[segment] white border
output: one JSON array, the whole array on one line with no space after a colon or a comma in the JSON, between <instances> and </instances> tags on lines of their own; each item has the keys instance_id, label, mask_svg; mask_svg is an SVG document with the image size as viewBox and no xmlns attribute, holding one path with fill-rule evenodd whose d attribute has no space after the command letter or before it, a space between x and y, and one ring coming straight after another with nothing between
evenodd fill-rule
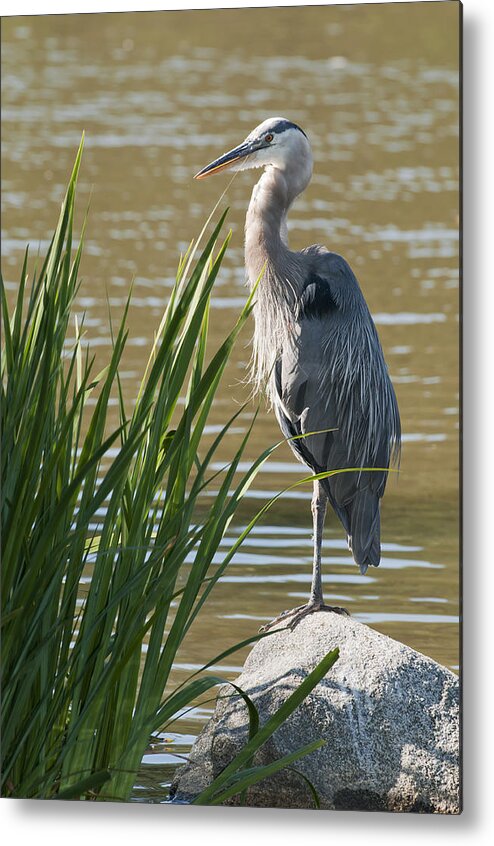
<instances>
[{"instance_id":1,"label":"white border","mask_svg":"<svg viewBox=\"0 0 494 846\"><path fill-rule=\"evenodd\" d=\"M76 0L21 0L3 0L2 7L2 16L9 15L55 14L132 11L136 11L225 8L316 5L355 5L362 4L365 0L332 0L330 4L324 0L313 0L305 4L297 0L245 0L206 0L176 1L154 2L133 2L131 0ZM490 5L490 0L466 0L466 7ZM374 3L386 3L390 0L374 0ZM399 2L417 2L417 0L399 0ZM421 0L421 2L437 2L437 0Z\"/></svg>"},{"instance_id":2,"label":"white border","mask_svg":"<svg viewBox=\"0 0 494 846\"><path fill-rule=\"evenodd\" d=\"M465 721L464 725L465 779L465 811L459 818L384 814L199 808L0 800L0 825L5 843L30 841L37 846L64 844L133 846L153 843L181 846L190 840L204 846L211 843L251 844L254 839L262 846L321 844L341 842L380 846L416 844L418 837L437 846L459 843L472 838L476 846L488 842L488 827L492 817L492 717L493 699L488 685L493 673L486 621L493 617L493 568L491 535L494 467L492 462L493 402L492 357L494 308L492 267L494 215L492 207L494 144L491 89L494 78L494 2L490 0L464 0L464 368L464 610L465 614L464 649ZM2 15L43 14L110 11L285 5L303 5L292 0L281 2L188 2L135 3L124 0L55 2L48 0L2 0ZM327 5L316 0L310 5Z\"/></svg>"}]
</instances>

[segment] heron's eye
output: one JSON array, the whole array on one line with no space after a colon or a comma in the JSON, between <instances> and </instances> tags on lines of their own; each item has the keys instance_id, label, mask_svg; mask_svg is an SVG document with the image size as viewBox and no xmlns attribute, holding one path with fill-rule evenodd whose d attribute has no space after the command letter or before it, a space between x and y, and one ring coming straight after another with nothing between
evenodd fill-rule
<instances>
[{"instance_id":1,"label":"heron's eye","mask_svg":"<svg viewBox=\"0 0 494 846\"><path fill-rule=\"evenodd\" d=\"M269 133L265 136L265 141L269 143L273 140L273 134Z\"/></svg>"}]
</instances>

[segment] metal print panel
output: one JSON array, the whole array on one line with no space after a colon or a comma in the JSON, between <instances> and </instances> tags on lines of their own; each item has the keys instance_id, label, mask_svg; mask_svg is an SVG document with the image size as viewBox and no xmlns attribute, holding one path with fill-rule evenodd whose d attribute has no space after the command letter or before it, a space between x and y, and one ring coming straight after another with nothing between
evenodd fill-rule
<instances>
[{"instance_id":1,"label":"metal print panel","mask_svg":"<svg viewBox=\"0 0 494 846\"><path fill-rule=\"evenodd\" d=\"M14 17L2 20L2 548L2 797L452 814L460 813L459 609L460 603L459 430L460 43L462 6L455 1Z\"/></svg>"}]
</instances>

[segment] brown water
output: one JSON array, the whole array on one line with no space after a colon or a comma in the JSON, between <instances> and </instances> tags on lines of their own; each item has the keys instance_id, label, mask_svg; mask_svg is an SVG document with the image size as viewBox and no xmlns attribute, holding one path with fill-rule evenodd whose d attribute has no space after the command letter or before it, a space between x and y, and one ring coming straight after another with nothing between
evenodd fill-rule
<instances>
[{"instance_id":1,"label":"brown water","mask_svg":"<svg viewBox=\"0 0 494 846\"><path fill-rule=\"evenodd\" d=\"M131 335L123 374L126 396L133 396L174 277L179 254L197 233L229 178L223 175L199 184L190 179L199 168L237 143L266 116L283 115L299 123L310 135L315 161L313 182L293 208L289 223L292 249L319 242L346 256L355 270L377 324L400 405L404 435L400 478L389 481L382 512L383 559L380 568L360 577L334 517L328 518L323 556L326 600L345 604L355 617L452 667L458 669L459 544L458 493L459 424L458 227L459 204L457 3L436 3L196 12L94 15L4 19L2 39L2 268L10 289L14 291L25 243L45 251L82 130L87 135L79 193L81 216L90 198L90 218L79 304L93 347L103 363L109 351L106 295L117 318L134 278ZM188 640L175 671L177 680L233 643L254 633L262 622L306 599L311 579L310 488L285 495L244 544ZM233 240L214 294L211 326L213 346L223 338L245 299L242 237L244 216L255 174L238 174L226 197ZM139 794L148 799L159 782L167 783L175 752L185 752L210 711L205 705L177 723L174 741L146 759ZM268 496L304 475L285 445L259 476L224 547ZM249 333L237 347L210 421L212 433L248 395L245 379ZM274 417L263 407L246 462L280 437ZM238 420L227 461L251 418L253 405ZM233 678L246 656L239 652L221 672Z\"/></svg>"}]
</instances>

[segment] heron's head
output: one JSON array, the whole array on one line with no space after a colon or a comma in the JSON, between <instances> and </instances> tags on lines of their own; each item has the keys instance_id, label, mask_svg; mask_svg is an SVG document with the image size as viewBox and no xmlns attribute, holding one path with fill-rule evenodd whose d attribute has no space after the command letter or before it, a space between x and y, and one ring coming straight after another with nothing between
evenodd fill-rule
<instances>
[{"instance_id":1,"label":"heron's head","mask_svg":"<svg viewBox=\"0 0 494 846\"><path fill-rule=\"evenodd\" d=\"M282 117L273 117L266 120L254 129L241 144L213 161L195 175L194 179L202 179L226 169L230 169L234 171L271 166L291 175L297 174L307 185L312 173L312 156L310 144L303 130L297 125Z\"/></svg>"}]
</instances>

